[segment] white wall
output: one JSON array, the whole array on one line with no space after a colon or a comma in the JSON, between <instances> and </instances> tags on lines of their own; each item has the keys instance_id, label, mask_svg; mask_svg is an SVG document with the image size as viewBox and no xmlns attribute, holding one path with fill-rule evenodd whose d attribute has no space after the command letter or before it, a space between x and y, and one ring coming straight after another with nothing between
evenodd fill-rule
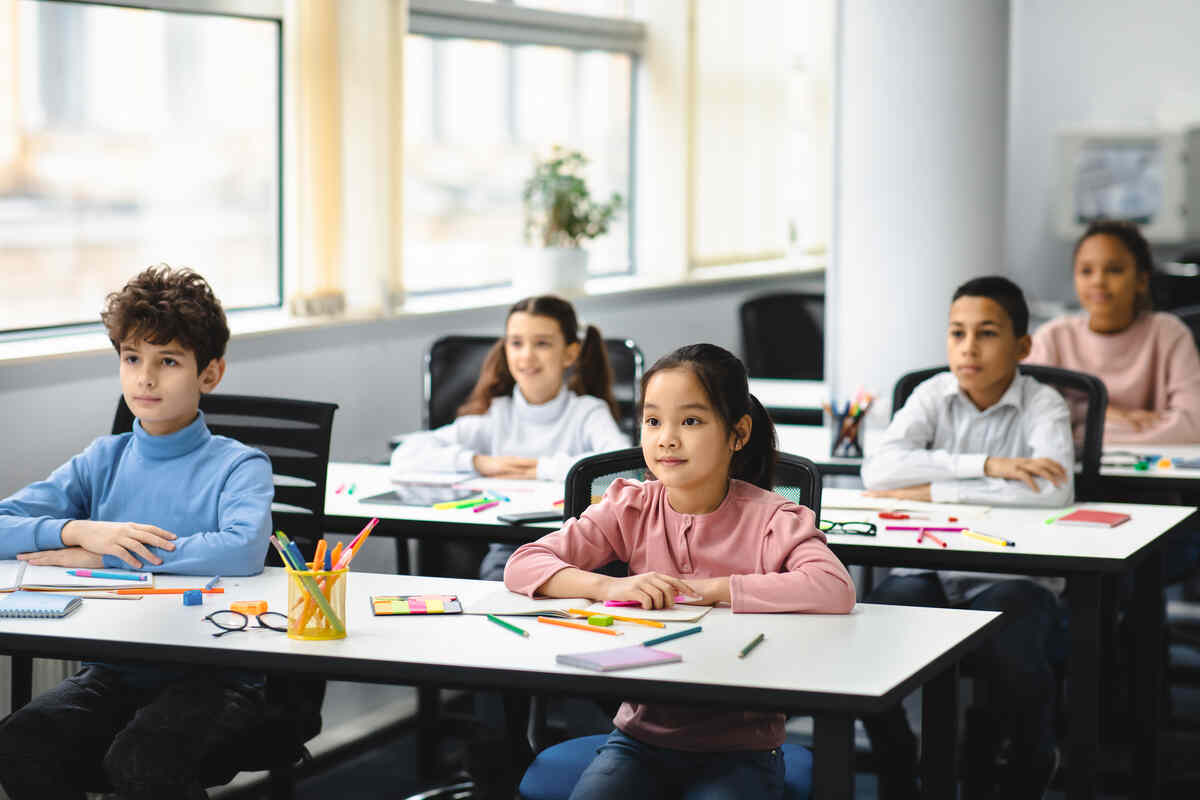
<instances>
[{"instance_id":1,"label":"white wall","mask_svg":"<svg viewBox=\"0 0 1200 800\"><path fill-rule=\"evenodd\" d=\"M1006 246L1008 272L1033 297L1068 301L1075 300L1070 277L1070 243L1053 235L1051 208L1055 185L1054 136L1056 130L1084 125L1125 126L1179 125L1200 120L1200 59L1197 55L1196 31L1200 31L1200 3L1187 0L1012 0Z\"/></svg>"},{"instance_id":2,"label":"white wall","mask_svg":"<svg viewBox=\"0 0 1200 800\"><path fill-rule=\"evenodd\" d=\"M500 333L506 308L496 307L338 326L304 331L239 337L229 344L229 368L220 390L232 393L263 394L336 402L340 407L335 417L332 454L337 460L380 460L387 457L386 436L420 427L422 401L422 354L432 340L447 333ZM0 441L5 442L4 458L0 459L0 498L44 475L110 429L119 389L115 352L0 366ZM821 278L751 281L584 299L575 304L585 322L596 324L606 336L628 336L637 342L649 362L680 345L707 340L740 352L736 309L742 300L760 293L783 290L821 291Z\"/></svg>"}]
</instances>

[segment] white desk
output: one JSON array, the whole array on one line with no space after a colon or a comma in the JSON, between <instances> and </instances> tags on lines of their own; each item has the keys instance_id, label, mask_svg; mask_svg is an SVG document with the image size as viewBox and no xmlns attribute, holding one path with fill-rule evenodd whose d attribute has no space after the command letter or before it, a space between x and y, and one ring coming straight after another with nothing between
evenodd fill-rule
<instances>
[{"instance_id":1,"label":"white desk","mask_svg":"<svg viewBox=\"0 0 1200 800\"><path fill-rule=\"evenodd\" d=\"M779 450L785 452L806 457L816 463L822 473L828 475L858 475L861 469L862 458L831 457L832 429L828 426L776 424ZM861 441L864 453L869 452L872 445L879 440L885 429L865 426L860 429Z\"/></svg>"},{"instance_id":2,"label":"white desk","mask_svg":"<svg viewBox=\"0 0 1200 800\"><path fill-rule=\"evenodd\" d=\"M938 756L927 763L932 796L953 798L956 663L993 629L1000 614L860 604L851 615L734 615L727 609L716 609L702 620L703 632L662 646L685 657L680 663L604 675L554 663L556 654L631 644L658 635L654 630L622 625L627 634L616 640L515 619L531 636L519 637L479 616L375 617L369 611L370 594L458 593L466 609L481 592L494 590L494 583L354 572L348 579L347 639L327 642L297 642L275 632L253 631L214 638L204 615L235 600L267 599L274 611L286 606L286 580L281 569L269 568L262 576L223 579L224 595L206 597L204 608L183 607L176 596L152 597L133 602L89 600L74 614L62 620L0 619L0 651L14 655L183 663L318 675L331 679L556 693L815 714L815 797L853 797L853 721L856 715L885 708L926 684L926 748ZM760 630L767 637L748 659L737 659L738 650ZM161 586L195 585L197 578L159 576ZM29 698L14 698L14 709Z\"/></svg>"},{"instance_id":3,"label":"white desk","mask_svg":"<svg viewBox=\"0 0 1200 800\"><path fill-rule=\"evenodd\" d=\"M827 385L822 381L757 378L750 378L749 383L750 392L756 396L777 423L784 423L806 425L821 425L823 417L823 404L829 401Z\"/></svg>"},{"instance_id":4,"label":"white desk","mask_svg":"<svg viewBox=\"0 0 1200 800\"><path fill-rule=\"evenodd\" d=\"M959 516L961 522L1015 542L1017 547L1000 547L952 533L937 534L950 545L944 549L931 542L919 546L914 532L888 532L885 525L922 525L920 520L881 520L875 512L825 507L851 504L858 491L830 489L823 491L821 516L827 520L873 520L880 530L876 537L829 534L829 546L844 562L881 566L903 566L1066 577L1070 619L1068 669L1071 681L1068 705L1070 723L1068 797L1081 799L1095 797L1099 742L1098 737L1102 658L1106 621L1102 617L1102 582L1108 577L1123 573L1134 575L1134 594L1130 607L1134 633L1133 707L1138 708L1133 786L1146 796L1158 796L1159 691L1162 684L1163 650L1162 544L1170 532L1192 517L1197 508L1185 506L1102 503L1080 503L1072 508L1090 508L1129 512L1131 520L1112 529L1082 528L1044 523L1055 512L1050 509L992 507L986 514ZM949 524L936 514L929 525Z\"/></svg>"}]
</instances>

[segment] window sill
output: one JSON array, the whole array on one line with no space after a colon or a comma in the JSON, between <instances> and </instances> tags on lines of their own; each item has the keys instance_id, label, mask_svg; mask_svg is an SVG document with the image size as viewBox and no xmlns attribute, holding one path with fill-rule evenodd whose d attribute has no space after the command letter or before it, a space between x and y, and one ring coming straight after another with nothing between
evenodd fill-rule
<instances>
[{"instance_id":1,"label":"window sill","mask_svg":"<svg viewBox=\"0 0 1200 800\"><path fill-rule=\"evenodd\" d=\"M400 318L431 315L492 307L506 307L522 297L510 287L449 293L410 298L392 313L350 312L333 317L294 317L284 309L231 312L228 317L233 339L308 330ZM614 276L588 280L583 293L570 299L604 298L658 291L686 290L742 282L817 276L824 271L824 258L811 258L800 261L788 260L695 269L681 279L670 280L654 276ZM72 356L114 352L106 334L97 326L39 336L15 335L8 338L0 335L0 366L11 365Z\"/></svg>"}]
</instances>

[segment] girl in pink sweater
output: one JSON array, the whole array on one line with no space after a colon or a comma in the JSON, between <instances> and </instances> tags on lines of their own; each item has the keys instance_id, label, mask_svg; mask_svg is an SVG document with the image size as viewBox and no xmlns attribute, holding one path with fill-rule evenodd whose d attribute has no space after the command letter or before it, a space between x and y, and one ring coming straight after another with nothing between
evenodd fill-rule
<instances>
[{"instance_id":1,"label":"girl in pink sweater","mask_svg":"<svg viewBox=\"0 0 1200 800\"><path fill-rule=\"evenodd\" d=\"M1028 363L1057 366L1093 374L1103 381L1110 395L1105 430L1105 443L1200 443L1200 359L1191 331L1173 314L1152 312L1149 299L1149 281L1153 263L1148 244L1134 225L1115 221L1094 222L1074 246L1074 283L1084 313L1053 320L1035 331Z\"/></svg>"},{"instance_id":2,"label":"girl in pink sweater","mask_svg":"<svg viewBox=\"0 0 1200 800\"><path fill-rule=\"evenodd\" d=\"M815 526L813 513L770 491L776 457L774 427L760 403L749 393L745 368L735 356L712 344L683 347L656 362L643 379L642 448L646 463L657 479L643 483L618 479L601 500L558 531L517 549L504 570L507 588L529 595L639 601L644 608L670 607L677 595L691 595L706 603L730 603L734 612L849 613L856 599L852 581ZM768 798L782 795L784 715L626 702L615 717L615 729L575 788L571 800L678 796L687 791L727 792L719 796ZM630 577L615 578L589 571L615 560L628 562Z\"/></svg>"}]
</instances>

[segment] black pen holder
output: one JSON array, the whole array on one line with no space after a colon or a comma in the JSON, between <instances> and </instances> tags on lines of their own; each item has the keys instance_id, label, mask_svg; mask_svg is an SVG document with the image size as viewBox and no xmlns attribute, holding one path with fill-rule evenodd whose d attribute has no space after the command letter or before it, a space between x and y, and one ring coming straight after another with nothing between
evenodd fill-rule
<instances>
[{"instance_id":1,"label":"black pen holder","mask_svg":"<svg viewBox=\"0 0 1200 800\"><path fill-rule=\"evenodd\" d=\"M836 458L863 458L863 452L860 440L860 424L862 416L855 417L848 414L831 414L833 420L830 456Z\"/></svg>"}]
</instances>

